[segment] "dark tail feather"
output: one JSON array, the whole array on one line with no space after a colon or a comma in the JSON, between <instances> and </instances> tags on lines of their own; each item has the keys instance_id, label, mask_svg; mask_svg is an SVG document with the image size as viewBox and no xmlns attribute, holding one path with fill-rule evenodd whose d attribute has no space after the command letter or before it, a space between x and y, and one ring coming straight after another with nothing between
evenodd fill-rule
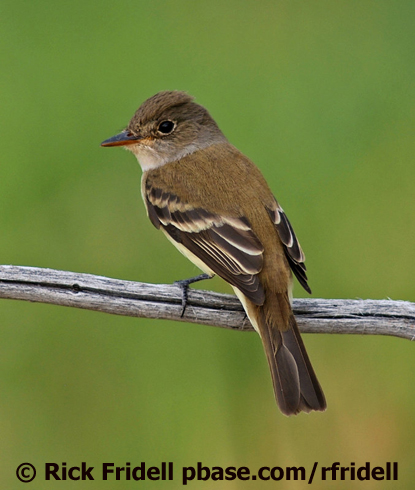
<instances>
[{"instance_id":1,"label":"dark tail feather","mask_svg":"<svg viewBox=\"0 0 415 490\"><path fill-rule=\"evenodd\" d=\"M326 400L309 359L293 314L290 318L289 329L285 331L273 331L277 327L270 328L265 322L265 315L260 315L262 324L261 335L265 351L270 368L277 402L281 411L286 415L298 414L299 412L322 411L326 410Z\"/></svg>"},{"instance_id":2,"label":"dark tail feather","mask_svg":"<svg viewBox=\"0 0 415 490\"><path fill-rule=\"evenodd\" d=\"M327 406L325 397L310 361L298 328L294 315L290 317L290 329L281 333L284 344L294 357L298 370L300 382L301 399L300 410L307 411L315 410L316 411L324 411Z\"/></svg>"}]
</instances>

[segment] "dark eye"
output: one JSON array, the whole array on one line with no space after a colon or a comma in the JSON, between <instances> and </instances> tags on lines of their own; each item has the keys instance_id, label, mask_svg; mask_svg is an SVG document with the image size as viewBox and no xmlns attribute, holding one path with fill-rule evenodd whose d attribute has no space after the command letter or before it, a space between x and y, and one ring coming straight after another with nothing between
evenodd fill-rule
<instances>
[{"instance_id":1,"label":"dark eye","mask_svg":"<svg viewBox=\"0 0 415 490\"><path fill-rule=\"evenodd\" d=\"M168 134L172 132L175 126L173 122L169 120L168 120L161 122L158 128L158 131L163 134Z\"/></svg>"}]
</instances>

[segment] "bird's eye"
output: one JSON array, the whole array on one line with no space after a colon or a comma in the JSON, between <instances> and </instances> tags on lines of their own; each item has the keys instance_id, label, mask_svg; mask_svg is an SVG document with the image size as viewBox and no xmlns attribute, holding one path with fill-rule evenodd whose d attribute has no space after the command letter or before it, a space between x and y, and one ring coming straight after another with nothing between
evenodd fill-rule
<instances>
[{"instance_id":1,"label":"bird's eye","mask_svg":"<svg viewBox=\"0 0 415 490\"><path fill-rule=\"evenodd\" d=\"M175 126L174 122L169 120L168 120L161 122L158 127L158 131L163 134L168 134L172 132Z\"/></svg>"}]
</instances>

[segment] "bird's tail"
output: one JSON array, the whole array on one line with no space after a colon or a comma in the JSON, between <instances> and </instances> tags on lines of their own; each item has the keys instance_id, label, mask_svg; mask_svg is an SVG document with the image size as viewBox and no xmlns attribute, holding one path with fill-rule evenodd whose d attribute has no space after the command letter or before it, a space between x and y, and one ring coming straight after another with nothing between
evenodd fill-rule
<instances>
[{"instance_id":1,"label":"bird's tail","mask_svg":"<svg viewBox=\"0 0 415 490\"><path fill-rule=\"evenodd\" d=\"M276 398L280 410L286 415L292 415L300 412L321 411L326 410L326 400L309 359L294 316L290 308L285 329L278 328L267 313L266 305L258 307L257 316L259 330L270 369Z\"/></svg>"}]
</instances>

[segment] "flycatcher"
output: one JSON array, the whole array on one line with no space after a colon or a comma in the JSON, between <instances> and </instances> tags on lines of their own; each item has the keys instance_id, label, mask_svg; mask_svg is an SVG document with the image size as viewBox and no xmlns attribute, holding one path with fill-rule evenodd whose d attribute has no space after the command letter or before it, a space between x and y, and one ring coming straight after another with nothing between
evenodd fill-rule
<instances>
[{"instance_id":1,"label":"flycatcher","mask_svg":"<svg viewBox=\"0 0 415 490\"><path fill-rule=\"evenodd\" d=\"M124 146L136 156L142 168L142 195L150 221L187 257L210 277L217 274L232 286L254 328L261 338L270 369L277 403L284 414L289 415L315 410L322 411L326 408L325 398L308 357L291 306L292 272L305 290L311 293L306 277L305 257L291 225L259 170L249 159L229 143L207 110L193 101L187 93L178 91L163 91L146 100L138 109L124 131L104 141L101 146Z\"/></svg>"}]
</instances>

